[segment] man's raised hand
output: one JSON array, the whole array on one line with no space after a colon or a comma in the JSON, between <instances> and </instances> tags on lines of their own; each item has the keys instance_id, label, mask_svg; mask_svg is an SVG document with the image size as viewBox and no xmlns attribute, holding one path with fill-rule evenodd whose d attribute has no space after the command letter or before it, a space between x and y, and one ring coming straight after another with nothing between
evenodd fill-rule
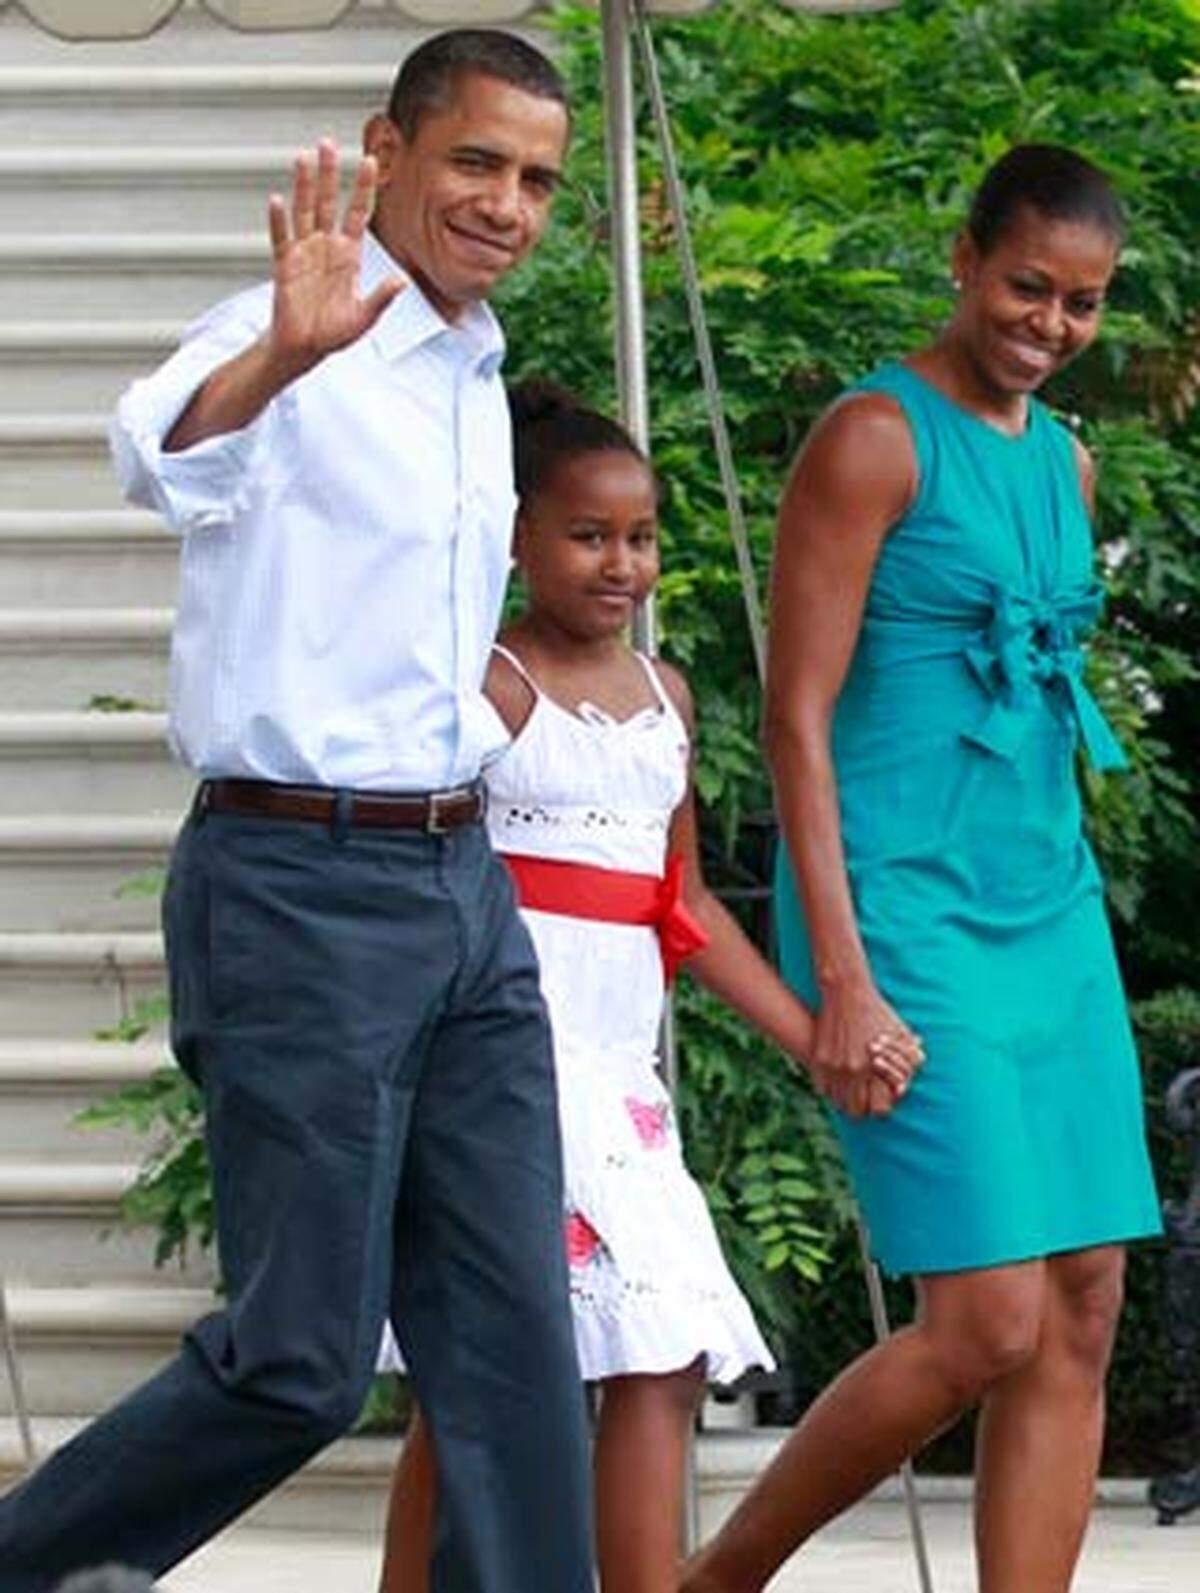
<instances>
[{"instance_id":1,"label":"man's raised hand","mask_svg":"<svg viewBox=\"0 0 1200 1593\"><path fill-rule=\"evenodd\" d=\"M372 155L359 158L350 199L338 226L338 151L332 140L324 139L317 146L316 157L306 151L296 158L290 207L282 195L272 195L267 208L274 267L274 300L269 342L272 359L294 376L308 370L329 354L354 342L372 327L405 284L398 276L387 279L363 299L359 290L362 242L375 200L378 167Z\"/></svg>"}]
</instances>

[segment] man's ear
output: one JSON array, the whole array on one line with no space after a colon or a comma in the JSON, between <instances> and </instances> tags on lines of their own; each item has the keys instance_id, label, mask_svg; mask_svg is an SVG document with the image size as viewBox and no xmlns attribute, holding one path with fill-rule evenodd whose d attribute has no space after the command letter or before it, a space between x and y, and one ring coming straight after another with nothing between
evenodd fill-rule
<instances>
[{"instance_id":1,"label":"man's ear","mask_svg":"<svg viewBox=\"0 0 1200 1593\"><path fill-rule=\"evenodd\" d=\"M403 137L399 129L387 114L380 112L372 116L364 125L362 137L363 152L375 157L378 172L377 185L381 189L387 186L394 174L397 156L403 143Z\"/></svg>"}]
</instances>

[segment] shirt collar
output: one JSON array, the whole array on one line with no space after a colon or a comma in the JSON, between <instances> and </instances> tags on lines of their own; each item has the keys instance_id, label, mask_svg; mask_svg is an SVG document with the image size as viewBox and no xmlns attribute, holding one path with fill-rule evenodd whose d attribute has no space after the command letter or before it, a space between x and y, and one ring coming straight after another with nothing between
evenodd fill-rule
<instances>
[{"instance_id":1,"label":"shirt collar","mask_svg":"<svg viewBox=\"0 0 1200 1593\"><path fill-rule=\"evenodd\" d=\"M434 338L443 338L448 354L478 369L480 374L489 376L498 372L505 354L504 334L491 307L481 300L468 305L458 323L450 323L437 311L410 276L371 232L364 234L360 282L364 296L390 276L401 275L408 284L379 319L371 335L385 357L396 361Z\"/></svg>"}]
</instances>

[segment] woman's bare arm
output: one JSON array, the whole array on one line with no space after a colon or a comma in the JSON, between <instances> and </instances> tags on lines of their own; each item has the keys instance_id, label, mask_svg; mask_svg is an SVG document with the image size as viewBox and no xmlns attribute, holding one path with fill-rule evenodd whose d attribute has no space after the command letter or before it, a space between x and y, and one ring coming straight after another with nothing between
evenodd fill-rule
<instances>
[{"instance_id":1,"label":"woman's bare arm","mask_svg":"<svg viewBox=\"0 0 1200 1593\"><path fill-rule=\"evenodd\" d=\"M776 791L779 816L804 907L821 998L813 1055L817 1084L848 1112L864 1110L870 1041L878 1032L904 1027L876 990L855 917L846 871L830 739L833 712L856 646L873 570L888 529L904 514L916 488L916 466L910 434L898 407L886 395L863 395L840 402L817 424L794 467L781 507L772 583L764 737Z\"/></svg>"},{"instance_id":2,"label":"woman's bare arm","mask_svg":"<svg viewBox=\"0 0 1200 1593\"><path fill-rule=\"evenodd\" d=\"M685 904L709 936L709 945L686 962L687 971L800 1065L808 1067L814 1039L813 1015L784 982L705 882L700 857L693 781L689 778L686 796L673 817L669 846L683 859ZM887 1087L869 1103L872 1111L887 1111L898 1093L902 1093L919 1058L915 1050L902 1044L882 1049L873 1060L877 1076ZM694 741L694 711L688 685L679 672L659 663L660 674Z\"/></svg>"}]
</instances>

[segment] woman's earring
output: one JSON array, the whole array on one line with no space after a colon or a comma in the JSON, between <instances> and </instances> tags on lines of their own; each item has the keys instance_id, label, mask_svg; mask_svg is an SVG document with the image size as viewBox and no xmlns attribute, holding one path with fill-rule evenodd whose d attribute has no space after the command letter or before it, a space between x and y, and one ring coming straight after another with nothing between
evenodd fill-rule
<instances>
[{"instance_id":1,"label":"woman's earring","mask_svg":"<svg viewBox=\"0 0 1200 1593\"><path fill-rule=\"evenodd\" d=\"M953 291L957 292L961 291L962 285L961 277L956 276L951 277L951 284Z\"/></svg>"}]
</instances>

